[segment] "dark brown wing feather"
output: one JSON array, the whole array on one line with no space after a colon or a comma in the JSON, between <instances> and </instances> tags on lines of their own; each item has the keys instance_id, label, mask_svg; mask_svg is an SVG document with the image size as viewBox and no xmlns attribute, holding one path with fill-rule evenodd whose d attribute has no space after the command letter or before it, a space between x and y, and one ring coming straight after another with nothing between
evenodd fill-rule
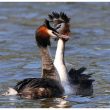
<instances>
[{"instance_id":1,"label":"dark brown wing feather","mask_svg":"<svg viewBox=\"0 0 110 110\"><path fill-rule=\"evenodd\" d=\"M23 80L19 82L18 82L14 89L17 90L18 94L23 98L33 99L40 98L44 98L55 97L59 97L63 95L63 91L62 87L60 87L58 82L52 79L44 78L28 78Z\"/></svg>"},{"instance_id":2,"label":"dark brown wing feather","mask_svg":"<svg viewBox=\"0 0 110 110\"><path fill-rule=\"evenodd\" d=\"M68 74L71 84L79 84L84 88L88 88L92 86L92 82L95 80L91 79L90 79L92 74L83 74L83 73L86 69L87 68L83 67L81 68L77 70L76 70L72 68L68 73Z\"/></svg>"}]
</instances>

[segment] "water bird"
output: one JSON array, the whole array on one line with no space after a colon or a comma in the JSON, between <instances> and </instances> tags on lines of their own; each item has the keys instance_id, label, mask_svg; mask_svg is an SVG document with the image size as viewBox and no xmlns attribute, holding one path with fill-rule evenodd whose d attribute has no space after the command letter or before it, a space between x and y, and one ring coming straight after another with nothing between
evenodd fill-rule
<instances>
[{"instance_id":1,"label":"water bird","mask_svg":"<svg viewBox=\"0 0 110 110\"><path fill-rule=\"evenodd\" d=\"M48 47L50 46L50 40L51 38L64 37L65 39L65 36L61 35L63 36L59 35L59 34L55 29L51 27L48 20L45 20L44 24L39 27L36 31L35 36L36 41L39 48L42 61L42 77L40 78L27 78L20 81L16 84L14 88L9 88L7 92L2 95L17 95L21 97L22 98L32 99L47 98L56 97L60 97L62 96L64 91L60 81L59 78L59 76L55 67L54 66L52 59L50 56L49 49Z\"/></svg>"},{"instance_id":2,"label":"water bird","mask_svg":"<svg viewBox=\"0 0 110 110\"><path fill-rule=\"evenodd\" d=\"M65 64L65 58L64 60L65 50L65 45L68 40L69 40L70 36L70 18L63 12L58 13L56 12L52 12L52 13L48 15L49 19L49 21L53 23L54 27L57 31L58 32L61 34L68 36L67 39L59 38L58 39L57 48L55 57L54 62L54 64L59 74L62 86L63 86L65 93L66 94L73 94L86 96L88 95L92 95L93 93L93 85L92 83L94 80L90 78L92 74L83 74L83 73L86 69L85 67L81 67L81 68L77 70L75 68L71 68L68 72L67 69L67 68Z\"/></svg>"}]
</instances>

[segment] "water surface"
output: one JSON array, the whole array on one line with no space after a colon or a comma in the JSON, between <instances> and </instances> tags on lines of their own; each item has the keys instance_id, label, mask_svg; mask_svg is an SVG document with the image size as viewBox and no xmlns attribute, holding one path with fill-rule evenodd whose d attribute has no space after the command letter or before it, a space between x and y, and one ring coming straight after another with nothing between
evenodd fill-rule
<instances>
[{"instance_id":1,"label":"water surface","mask_svg":"<svg viewBox=\"0 0 110 110\"><path fill-rule=\"evenodd\" d=\"M0 95L0 108L17 108L24 107L32 108L37 107L35 108L42 107L62 107L77 108L110 107L110 73L109 75L110 69L110 22L110 3L0 3L0 91L6 90L8 86L13 86L20 80L31 77L40 77L41 69L39 52L36 43L34 34L37 27L42 24L47 15L53 11L59 11L57 12L64 11L69 15L71 19L71 40L68 41L66 45L66 53L65 58L67 63L73 65L77 69L83 66L87 67L86 73L96 73L91 77L96 80L93 84L94 88L94 93L92 97L70 96L65 99L55 98L51 99L29 100L21 99L15 96L9 96L5 97ZM54 59L54 54L56 47L56 42L52 41L51 51Z\"/></svg>"}]
</instances>

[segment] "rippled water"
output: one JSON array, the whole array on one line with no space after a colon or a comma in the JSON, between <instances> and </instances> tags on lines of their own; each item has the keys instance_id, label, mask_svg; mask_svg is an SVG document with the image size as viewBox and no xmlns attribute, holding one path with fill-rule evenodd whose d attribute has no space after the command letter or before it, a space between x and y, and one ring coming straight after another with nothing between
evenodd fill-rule
<instances>
[{"instance_id":1,"label":"rippled water","mask_svg":"<svg viewBox=\"0 0 110 110\"><path fill-rule=\"evenodd\" d=\"M21 99L15 96L0 96L0 107L2 108L7 107L11 108L20 107L26 107L30 108L35 107L64 107L75 108L106 107L110 107L110 73L109 75L110 69L110 12L110 3L0 3L0 91L6 90L10 86L14 86L19 80L30 77L40 77L41 67L39 54L37 46L35 42L34 34L37 26L41 25L43 21L47 16L47 14L53 11L64 11L70 16L71 20L71 40L67 42L66 47L66 62L73 65L74 68L79 68L83 66L87 67L85 73L89 73L94 72L93 76L92 78L96 80L93 85L94 87L94 93L92 97L69 96L68 98L64 99L57 98L49 99L33 100L29 100ZM56 42L53 42L51 47L53 57L56 47Z\"/></svg>"}]
</instances>

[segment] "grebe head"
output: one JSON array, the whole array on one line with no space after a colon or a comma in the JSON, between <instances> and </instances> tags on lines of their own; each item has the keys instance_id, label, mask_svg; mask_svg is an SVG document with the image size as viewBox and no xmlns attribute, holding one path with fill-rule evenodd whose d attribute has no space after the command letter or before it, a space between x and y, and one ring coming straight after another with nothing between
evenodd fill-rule
<instances>
[{"instance_id":1,"label":"grebe head","mask_svg":"<svg viewBox=\"0 0 110 110\"><path fill-rule=\"evenodd\" d=\"M70 23L69 25L70 19L65 13L61 12L60 13L52 12L53 13L48 15L51 23L52 21L54 24L54 28L61 34L68 36L68 39L67 38L67 36L65 40L66 40L70 39L69 38L70 32Z\"/></svg>"},{"instance_id":2,"label":"grebe head","mask_svg":"<svg viewBox=\"0 0 110 110\"><path fill-rule=\"evenodd\" d=\"M46 47L50 45L50 38L54 38L58 37L58 31L57 33L56 29L52 28L49 23L49 21L45 19L45 21L43 25L38 28L35 35L38 46Z\"/></svg>"}]
</instances>

